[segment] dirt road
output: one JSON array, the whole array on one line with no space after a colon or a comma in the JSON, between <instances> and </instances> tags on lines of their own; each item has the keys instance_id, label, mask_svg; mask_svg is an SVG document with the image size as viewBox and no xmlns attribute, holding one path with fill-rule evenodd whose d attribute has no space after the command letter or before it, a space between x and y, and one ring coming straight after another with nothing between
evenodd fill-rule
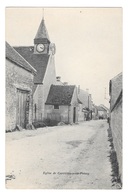
<instances>
[{"instance_id":1,"label":"dirt road","mask_svg":"<svg viewBox=\"0 0 129 195\"><path fill-rule=\"evenodd\" d=\"M112 189L111 176L111 165L109 161L108 153L110 149L107 135L107 131L108 125L106 121L102 120L96 121L89 121L74 125L52 127L46 128L30 131L25 131L9 133L6 134L6 175L9 175L10 180L6 180L6 187L9 188L43 189Z\"/></svg>"}]
</instances>

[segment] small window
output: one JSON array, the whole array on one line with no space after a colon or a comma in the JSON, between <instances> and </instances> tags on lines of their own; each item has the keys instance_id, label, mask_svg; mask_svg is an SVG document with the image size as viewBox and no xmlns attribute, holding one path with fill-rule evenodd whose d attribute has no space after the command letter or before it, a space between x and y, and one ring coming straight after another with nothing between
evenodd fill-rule
<instances>
[{"instance_id":1,"label":"small window","mask_svg":"<svg viewBox=\"0 0 129 195\"><path fill-rule=\"evenodd\" d=\"M59 105L54 105L54 109L59 109Z\"/></svg>"}]
</instances>

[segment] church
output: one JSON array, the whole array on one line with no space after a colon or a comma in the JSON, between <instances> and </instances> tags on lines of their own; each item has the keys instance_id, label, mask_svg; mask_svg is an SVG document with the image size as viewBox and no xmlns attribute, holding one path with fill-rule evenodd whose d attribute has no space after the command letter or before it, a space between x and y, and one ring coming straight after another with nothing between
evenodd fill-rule
<instances>
[{"instance_id":1,"label":"church","mask_svg":"<svg viewBox=\"0 0 129 195\"><path fill-rule=\"evenodd\" d=\"M39 122L43 122L47 120L55 121L56 123L63 122L67 124L70 123L74 123L85 120L85 108L88 107L91 111L92 109L90 94L85 91L82 95L82 89L78 90L75 85L70 85L66 82L61 82L60 76L56 76L55 61L54 59L56 50L55 44L51 43L45 23L44 19L42 19L36 34L34 38L33 46L17 46L13 47L9 46L9 55L13 53L13 59L14 67L16 59L20 59L17 64L26 70L26 65L31 68L33 74L28 76L32 78L30 84L21 75L20 68L17 72L18 78L18 84L16 82L15 77L13 83L14 93L13 98L10 93L9 97L13 100L14 96L17 100L19 98L19 111L17 108L17 101L15 105L13 102L13 108L14 112L13 119L9 124L13 124L13 129L15 129L17 125L21 126L23 128L27 128L27 125L32 124ZM10 68L9 62L7 65L10 70L10 74L6 74L7 79L13 73L13 68ZM28 95L25 95L30 93L31 98L27 99ZM8 125L8 129L12 129L12 125ZM8 50L6 50L6 55L8 58ZM6 100L8 106L11 103ZM7 82L7 88L11 88L8 86L9 82ZM9 114L8 118L11 119L9 111L8 114ZM23 87L26 83L27 88ZM27 85L32 85L31 86L30 89ZM19 91L20 88L20 93L15 93ZM18 86L20 82L20 87L16 87ZM27 104L29 107L25 108ZM22 66L20 65L22 61Z\"/></svg>"},{"instance_id":2,"label":"church","mask_svg":"<svg viewBox=\"0 0 129 195\"><path fill-rule=\"evenodd\" d=\"M50 40L45 24L44 19L42 19L35 37L34 40L34 44L33 46L29 46L15 47L14 48L20 55L36 69L37 73L34 78L33 97L33 121L41 121L44 119L45 115L45 104L51 85L56 83L56 75L54 58L55 50L55 44L51 43Z\"/></svg>"},{"instance_id":3,"label":"church","mask_svg":"<svg viewBox=\"0 0 129 195\"><path fill-rule=\"evenodd\" d=\"M35 69L37 73L34 77L33 98L33 122L42 121L47 120L45 119L54 120L60 123L60 121L70 123L74 123L78 121L78 102L77 98L76 87L74 86L63 84L59 84L59 82L57 82L58 78L57 76L56 78L55 64L54 57L56 49L54 43L51 43L48 33L46 28L44 19L42 19L35 37L34 40L34 45L32 46L26 46L14 47L15 50ZM56 99L60 99L59 103ZM67 99L64 103L64 98ZM67 95L68 97L69 95L69 101L68 99ZM59 92L62 91L62 93Z\"/></svg>"}]
</instances>

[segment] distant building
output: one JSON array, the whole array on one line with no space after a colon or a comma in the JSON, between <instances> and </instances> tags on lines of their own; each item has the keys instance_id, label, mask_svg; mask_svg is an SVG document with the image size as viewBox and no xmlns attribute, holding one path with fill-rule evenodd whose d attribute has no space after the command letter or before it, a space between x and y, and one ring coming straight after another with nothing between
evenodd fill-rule
<instances>
[{"instance_id":1,"label":"distant building","mask_svg":"<svg viewBox=\"0 0 129 195\"><path fill-rule=\"evenodd\" d=\"M92 118L92 102L91 93L90 95L87 89L87 91L80 89L80 85L78 88L78 92L79 106L79 110L78 121L91 120Z\"/></svg>"},{"instance_id":2,"label":"distant building","mask_svg":"<svg viewBox=\"0 0 129 195\"><path fill-rule=\"evenodd\" d=\"M26 128L27 124L32 124L33 116L33 97L32 99L33 91L33 81L35 74L36 76L36 71L21 55L6 42L6 131L11 131L15 129L17 125L21 126L22 128Z\"/></svg>"},{"instance_id":3,"label":"distant building","mask_svg":"<svg viewBox=\"0 0 129 195\"><path fill-rule=\"evenodd\" d=\"M82 102L81 102L79 98L78 99L78 121L80 122L85 120L85 114L83 110L84 106Z\"/></svg>"},{"instance_id":4,"label":"distant building","mask_svg":"<svg viewBox=\"0 0 129 195\"><path fill-rule=\"evenodd\" d=\"M96 105L94 103L92 106L92 119L95 120L99 119L98 110Z\"/></svg>"},{"instance_id":5,"label":"distant building","mask_svg":"<svg viewBox=\"0 0 129 195\"><path fill-rule=\"evenodd\" d=\"M46 117L45 118L52 120L58 121L59 122L70 123L74 123L78 122L78 103L77 94L77 90L75 85L61 86L63 85L52 85L49 92L47 100L45 104L46 113Z\"/></svg>"},{"instance_id":6,"label":"distant building","mask_svg":"<svg viewBox=\"0 0 129 195\"><path fill-rule=\"evenodd\" d=\"M98 118L101 119L107 119L109 111L108 108L107 109L104 105L100 104L102 105L97 106L98 114Z\"/></svg>"},{"instance_id":7,"label":"distant building","mask_svg":"<svg viewBox=\"0 0 129 195\"><path fill-rule=\"evenodd\" d=\"M123 90L122 83L122 73L121 73L117 75L117 76L110 80L109 92L110 96L110 125L113 137L113 141L115 150L117 154L117 158L119 165L119 173L122 180L122 88Z\"/></svg>"}]
</instances>

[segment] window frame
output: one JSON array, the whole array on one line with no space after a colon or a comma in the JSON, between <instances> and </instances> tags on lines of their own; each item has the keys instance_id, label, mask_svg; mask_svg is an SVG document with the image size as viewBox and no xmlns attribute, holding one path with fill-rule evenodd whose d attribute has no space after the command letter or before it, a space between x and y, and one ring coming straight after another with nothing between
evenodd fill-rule
<instances>
[{"instance_id":1,"label":"window frame","mask_svg":"<svg viewBox=\"0 0 129 195\"><path fill-rule=\"evenodd\" d=\"M59 110L59 105L54 105L54 110Z\"/></svg>"}]
</instances>

